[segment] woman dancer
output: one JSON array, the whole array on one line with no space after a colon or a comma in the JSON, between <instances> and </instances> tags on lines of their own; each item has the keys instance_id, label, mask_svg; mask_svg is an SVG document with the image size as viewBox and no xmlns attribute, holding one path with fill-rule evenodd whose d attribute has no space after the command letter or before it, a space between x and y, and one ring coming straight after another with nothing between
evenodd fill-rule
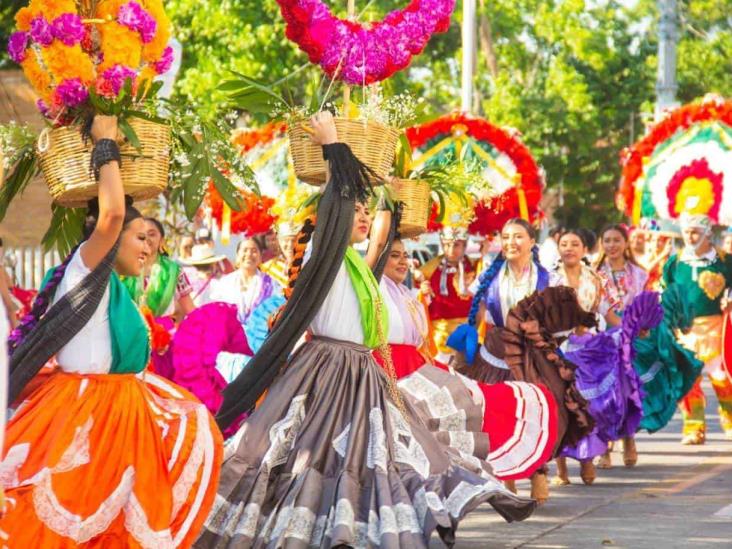
<instances>
[{"instance_id":1,"label":"woman dancer","mask_svg":"<svg viewBox=\"0 0 732 549\"><path fill-rule=\"evenodd\" d=\"M603 297L600 307L600 313L603 314L608 325L613 327L621 325L623 312L628 305L645 289L648 279L648 275L636 262L630 249L628 232L623 226L618 224L606 227L601 233L600 237L602 250L594 267L603 280ZM633 436L623 440L623 459L626 467L633 467L637 462L637 450ZM612 443L597 463L599 467L605 469L612 467L611 453Z\"/></svg>"},{"instance_id":2,"label":"woman dancer","mask_svg":"<svg viewBox=\"0 0 732 549\"><path fill-rule=\"evenodd\" d=\"M558 247L561 261L550 275L550 285L570 287L575 290L579 305L587 312L595 313L598 309L602 294L602 282L599 276L584 263L583 259L588 253L587 247L580 231L569 229L559 239ZM590 435L581 441L577 446L563 449L561 456L556 458L557 468L557 476L552 483L556 485L565 485L570 483L567 468L566 457L571 457L580 461L580 475L584 483L588 485L595 481L596 475L593 458L605 452L606 446L596 436ZM577 376L581 379L581 372L577 372Z\"/></svg>"},{"instance_id":3,"label":"woman dancer","mask_svg":"<svg viewBox=\"0 0 732 549\"><path fill-rule=\"evenodd\" d=\"M620 326L622 313L632 300L644 290L649 276L635 261L629 245L628 231L622 225L616 224L604 228L600 235L602 249L594 267L603 280L603 300L600 307L600 311L610 326Z\"/></svg>"},{"instance_id":4,"label":"woman dancer","mask_svg":"<svg viewBox=\"0 0 732 549\"><path fill-rule=\"evenodd\" d=\"M536 291L545 289L549 284L549 273L538 260L538 248L536 248L536 230L526 221L519 218L508 220L501 232L502 251L469 289L474 295L468 323L459 327L449 339L448 345L464 353L468 363L472 364L478 349L478 335L475 328L478 318L484 318L489 327L486 338L491 339L500 335L500 330L491 334L496 328L500 329L504 327L510 310L522 300ZM486 364L470 368L470 377L485 383L495 383L512 379L510 372L500 366Z\"/></svg>"},{"instance_id":5,"label":"woman dancer","mask_svg":"<svg viewBox=\"0 0 732 549\"><path fill-rule=\"evenodd\" d=\"M246 238L240 242L237 248L236 271L212 282L209 297L210 301L229 303L236 305L238 309L240 322L244 324L258 306L272 296L281 294L280 286L275 282L271 276L262 272L259 268L262 263L262 250L257 240L253 238Z\"/></svg>"},{"instance_id":6,"label":"woman dancer","mask_svg":"<svg viewBox=\"0 0 732 549\"><path fill-rule=\"evenodd\" d=\"M96 116L90 131L95 144L91 161L99 181L99 199L90 205L84 242L51 272L29 315L11 337L10 402L54 353L60 368L26 399L8 425L1 478L10 504L0 521L8 546L58 548L87 544L100 547L190 547L214 499L222 451L222 439L205 407L179 387L145 370L150 354L147 327L118 275L139 276L149 252L143 217L125 201L119 168L120 156L116 143L117 127L116 118Z\"/></svg>"},{"instance_id":7,"label":"woman dancer","mask_svg":"<svg viewBox=\"0 0 732 549\"><path fill-rule=\"evenodd\" d=\"M508 480L528 478L550 458L556 442L556 402L546 387L520 382L509 382L490 385L476 382L444 367L431 365L424 352L429 332L427 314L423 306L404 284L409 268L409 255L401 240L394 240L387 260L381 284L382 293L389 312L389 345L401 392L422 416L426 424L444 442L463 452L489 462L498 478ZM379 355L376 360L384 367L384 359Z\"/></svg>"},{"instance_id":8,"label":"woman dancer","mask_svg":"<svg viewBox=\"0 0 732 549\"><path fill-rule=\"evenodd\" d=\"M527 518L535 503L509 493L482 466L468 464L457 452L441 445L402 399L394 382L374 361L369 349L382 345L389 325L378 286L370 268L387 242L390 222L387 212L378 214L372 235L371 249L365 261L349 243L363 242L368 236L371 220L365 204L369 172L337 138L332 116L323 112L312 120L315 141L321 144L332 174L320 201L311 257L300 273L292 293L269 338L238 379L227 388L219 422L224 427L242 411L249 410L268 386L267 396L232 440L233 453L225 461L216 505L196 546L201 547L248 547L254 545L369 546L426 547L435 529L448 544L453 543L458 522L481 502L488 501L509 521ZM288 359L290 351L308 326L313 337Z\"/></svg>"}]
</instances>

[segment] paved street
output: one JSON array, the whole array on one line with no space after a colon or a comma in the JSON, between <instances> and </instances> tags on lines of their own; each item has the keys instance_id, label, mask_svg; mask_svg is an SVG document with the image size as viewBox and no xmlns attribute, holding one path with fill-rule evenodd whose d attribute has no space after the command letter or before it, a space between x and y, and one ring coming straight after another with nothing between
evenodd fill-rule
<instances>
[{"instance_id":1,"label":"paved street","mask_svg":"<svg viewBox=\"0 0 732 549\"><path fill-rule=\"evenodd\" d=\"M552 498L525 523L506 524L490 507L483 506L460 525L456 547L460 549L541 548L551 549L612 547L617 548L732 548L732 441L725 441L717 422L716 401L708 384L704 389L708 397L708 443L701 447L680 446L679 442L681 426L679 415L662 431L653 435L642 434L638 436L639 463L634 469L627 469L622 466L622 454L615 452L613 456L616 467L608 471L598 471L598 480L588 488L581 483L578 464L570 462L571 486L552 488ZM528 482L520 485L521 492L527 494Z\"/></svg>"}]
</instances>

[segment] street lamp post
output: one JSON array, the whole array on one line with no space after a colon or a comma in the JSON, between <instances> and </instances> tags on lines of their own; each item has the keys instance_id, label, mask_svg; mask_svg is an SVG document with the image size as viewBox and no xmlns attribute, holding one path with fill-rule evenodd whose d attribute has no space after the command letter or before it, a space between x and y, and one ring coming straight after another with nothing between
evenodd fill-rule
<instances>
[{"instance_id":1,"label":"street lamp post","mask_svg":"<svg viewBox=\"0 0 732 549\"><path fill-rule=\"evenodd\" d=\"M477 32L476 21L476 0L463 0L463 7L462 36L462 59L461 90L461 111L468 114L472 111L475 67L476 51L476 36Z\"/></svg>"},{"instance_id":2,"label":"street lamp post","mask_svg":"<svg viewBox=\"0 0 732 549\"><path fill-rule=\"evenodd\" d=\"M657 97L656 101L655 116L657 120L662 117L663 113L679 105L676 96L678 86L676 77L677 55L676 49L679 36L677 4L677 0L657 0L660 17L659 24L658 63L656 90Z\"/></svg>"}]
</instances>

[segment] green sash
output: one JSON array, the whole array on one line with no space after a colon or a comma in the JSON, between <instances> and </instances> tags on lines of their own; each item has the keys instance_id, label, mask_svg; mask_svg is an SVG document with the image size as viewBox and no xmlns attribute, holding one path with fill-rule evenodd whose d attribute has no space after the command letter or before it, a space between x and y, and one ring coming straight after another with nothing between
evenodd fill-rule
<instances>
[{"instance_id":1,"label":"green sash","mask_svg":"<svg viewBox=\"0 0 732 549\"><path fill-rule=\"evenodd\" d=\"M144 291L142 277L123 277L122 282L129 292L135 302L139 305L148 307L156 317L164 315L175 295L177 283L180 272L180 266L174 261L163 255L158 255L158 259L152 268L147 288Z\"/></svg>"},{"instance_id":2,"label":"green sash","mask_svg":"<svg viewBox=\"0 0 732 549\"><path fill-rule=\"evenodd\" d=\"M346 269L357 296L361 315L365 346L373 349L378 347L385 342L388 334L388 313L381 297L379 286L371 270L359 253L353 248L349 246L346 251L345 258Z\"/></svg>"},{"instance_id":3,"label":"green sash","mask_svg":"<svg viewBox=\"0 0 732 549\"><path fill-rule=\"evenodd\" d=\"M136 373L143 371L149 362L150 354L150 343L149 330L145 321L131 298L130 294L116 273L112 272L109 283L110 299L108 313L112 346L112 367L110 372L115 374ZM44 278L42 288L46 286L57 266L48 272Z\"/></svg>"}]
</instances>

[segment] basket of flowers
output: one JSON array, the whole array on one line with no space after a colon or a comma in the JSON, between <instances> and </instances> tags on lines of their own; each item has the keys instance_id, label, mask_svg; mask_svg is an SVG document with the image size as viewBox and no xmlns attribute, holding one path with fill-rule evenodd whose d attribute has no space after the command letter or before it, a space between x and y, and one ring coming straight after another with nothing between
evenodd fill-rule
<instances>
[{"instance_id":1,"label":"basket of flowers","mask_svg":"<svg viewBox=\"0 0 732 549\"><path fill-rule=\"evenodd\" d=\"M41 135L38 144L39 163L53 198L57 204L70 207L82 205L96 195L96 186L90 167L91 146L83 137L82 124L96 113L120 116L122 173L126 193L137 199L150 198L162 192L167 185L170 160L170 127L145 106L155 97L160 85L153 79L170 68L174 54L169 44L170 24L160 0L87 2L33 0L16 15L17 30L10 38L8 46L10 57L22 67L26 76L40 97L38 107L52 126Z\"/></svg>"},{"instance_id":2,"label":"basket of flowers","mask_svg":"<svg viewBox=\"0 0 732 549\"><path fill-rule=\"evenodd\" d=\"M149 199L164 192L169 202L180 205L189 219L196 215L211 180L231 209L238 210L240 201L237 187L230 179L237 178L240 187L257 188L254 176L230 142L231 118L218 116L201 117L192 105L177 103L160 96L161 82L157 77L171 69L175 52L170 44L171 25L160 0L30 0L29 5L19 10L15 18L17 29L10 37L7 48L10 58L20 65L39 98L37 105L48 123L30 154L23 154L6 173L6 184L0 194L0 220L12 199L21 192L36 173L43 173L54 202L51 226L45 243L62 249L79 234L83 218L81 207L98 193L90 162L91 149L86 130L95 114L117 116L120 133L121 174L126 194L137 200Z\"/></svg>"}]
</instances>

